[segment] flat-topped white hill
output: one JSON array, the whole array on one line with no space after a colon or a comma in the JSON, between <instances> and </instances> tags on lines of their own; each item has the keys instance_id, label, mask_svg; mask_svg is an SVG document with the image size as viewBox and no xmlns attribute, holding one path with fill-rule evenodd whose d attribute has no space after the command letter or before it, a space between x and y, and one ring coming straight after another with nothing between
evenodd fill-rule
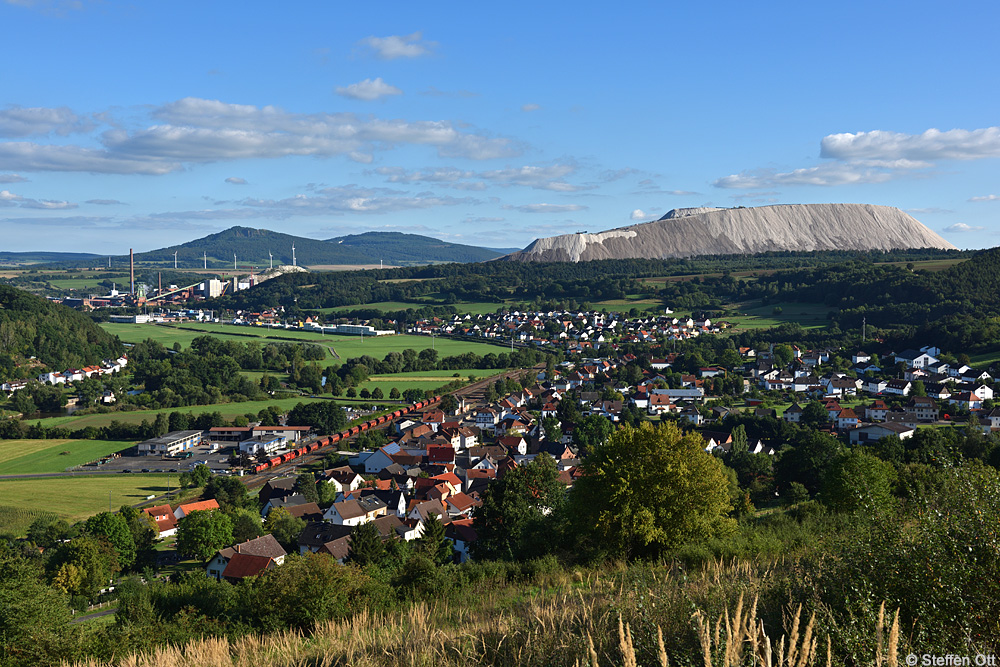
<instances>
[{"instance_id":1,"label":"flat-topped white hill","mask_svg":"<svg viewBox=\"0 0 1000 667\"><path fill-rule=\"evenodd\" d=\"M521 251L503 258L518 261L582 261L598 259L648 258L679 258L703 255L748 254L777 251L854 250L886 250L916 248L954 249L954 246L909 215L896 208L863 204L806 204L727 209L698 208L672 210L659 220L593 234L581 233L538 239Z\"/></svg>"}]
</instances>

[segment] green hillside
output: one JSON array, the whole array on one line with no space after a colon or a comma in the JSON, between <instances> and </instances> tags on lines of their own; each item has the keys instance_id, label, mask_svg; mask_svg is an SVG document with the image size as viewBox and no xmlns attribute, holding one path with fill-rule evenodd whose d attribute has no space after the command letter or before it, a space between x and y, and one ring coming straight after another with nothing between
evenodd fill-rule
<instances>
[{"instance_id":1,"label":"green hillside","mask_svg":"<svg viewBox=\"0 0 1000 667\"><path fill-rule=\"evenodd\" d=\"M301 266L322 265L369 265L378 263L411 265L450 262L460 263L486 261L500 256L506 251L488 249L446 242L430 237L392 232L370 232L324 240L311 239L267 230L236 226L221 232L174 246L135 254L136 263L144 266L173 267L176 251L178 269L202 268L207 263L209 269L224 269L233 267L234 253L241 271L251 265L260 268L270 267L273 258L274 265L292 264L292 248L294 244L296 263ZM127 256L116 258L116 266L127 261ZM67 258L51 260L66 262Z\"/></svg>"},{"instance_id":2,"label":"green hillside","mask_svg":"<svg viewBox=\"0 0 1000 667\"><path fill-rule=\"evenodd\" d=\"M350 248L368 256L379 258L388 264L405 264L451 262L463 263L488 261L502 255L502 251L447 242L432 237L394 232L369 232L361 234L346 236L330 239L326 242L345 248Z\"/></svg>"},{"instance_id":3,"label":"green hillside","mask_svg":"<svg viewBox=\"0 0 1000 667\"><path fill-rule=\"evenodd\" d=\"M122 353L124 349L117 337L108 334L82 313L13 287L0 284L0 376L14 377L18 360L35 357L48 366L62 370L69 367L98 363L102 360Z\"/></svg>"}]
</instances>

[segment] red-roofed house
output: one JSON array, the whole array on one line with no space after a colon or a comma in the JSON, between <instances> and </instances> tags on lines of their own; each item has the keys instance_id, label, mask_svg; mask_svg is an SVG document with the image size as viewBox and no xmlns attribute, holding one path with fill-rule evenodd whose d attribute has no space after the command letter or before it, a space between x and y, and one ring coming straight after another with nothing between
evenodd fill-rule
<instances>
[{"instance_id":1,"label":"red-roofed house","mask_svg":"<svg viewBox=\"0 0 1000 667\"><path fill-rule=\"evenodd\" d=\"M259 576L267 570L271 569L276 566L274 559L266 556L262 556L240 553L235 553L231 558L223 571L221 576L226 579L232 581L237 581L247 577Z\"/></svg>"},{"instance_id":2,"label":"red-roofed house","mask_svg":"<svg viewBox=\"0 0 1000 667\"><path fill-rule=\"evenodd\" d=\"M174 511L174 516L178 521L194 511L210 511L220 509L218 502L214 499L179 505Z\"/></svg>"},{"instance_id":3,"label":"red-roofed house","mask_svg":"<svg viewBox=\"0 0 1000 667\"><path fill-rule=\"evenodd\" d=\"M168 537L176 534L177 521L169 505L162 505L146 508L143 511L151 517L156 523L160 537Z\"/></svg>"}]
</instances>

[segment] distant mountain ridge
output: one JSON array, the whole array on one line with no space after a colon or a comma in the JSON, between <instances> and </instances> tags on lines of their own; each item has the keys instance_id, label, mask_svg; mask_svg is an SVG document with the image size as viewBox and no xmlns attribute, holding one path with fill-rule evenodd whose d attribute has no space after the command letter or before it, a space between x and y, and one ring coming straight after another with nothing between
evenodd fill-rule
<instances>
[{"instance_id":1,"label":"distant mountain ridge","mask_svg":"<svg viewBox=\"0 0 1000 667\"><path fill-rule=\"evenodd\" d=\"M295 246L295 263L300 266L333 265L410 265L456 262L462 263L488 261L508 253L512 249L490 249L447 242L432 237L394 232L368 232L322 240L296 236L268 230L236 226L221 232L169 247L135 254L136 263L145 264L164 264L172 268L176 251L178 268L202 268L207 261L209 270L230 267L236 263L242 271L249 265L262 269L275 266L292 264L292 246Z\"/></svg>"},{"instance_id":2,"label":"distant mountain ridge","mask_svg":"<svg viewBox=\"0 0 1000 667\"><path fill-rule=\"evenodd\" d=\"M674 209L657 221L628 226L593 234L572 234L538 239L521 251L503 258L514 261L584 261L598 259L653 258L680 258L709 255L746 254L777 251L856 250L886 250L916 248L935 248L952 249L956 248L915 219L896 208L863 204L806 204L727 209Z\"/></svg>"}]
</instances>

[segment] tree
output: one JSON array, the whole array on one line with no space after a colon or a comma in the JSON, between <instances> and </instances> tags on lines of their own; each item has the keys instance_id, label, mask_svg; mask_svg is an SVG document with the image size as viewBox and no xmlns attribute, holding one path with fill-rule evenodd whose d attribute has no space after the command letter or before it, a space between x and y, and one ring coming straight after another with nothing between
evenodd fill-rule
<instances>
[{"instance_id":1,"label":"tree","mask_svg":"<svg viewBox=\"0 0 1000 667\"><path fill-rule=\"evenodd\" d=\"M791 363L794 358L794 352L790 346L785 344L774 346L773 352L774 360L779 366L784 367Z\"/></svg>"},{"instance_id":2,"label":"tree","mask_svg":"<svg viewBox=\"0 0 1000 667\"><path fill-rule=\"evenodd\" d=\"M265 521L265 529L270 533L287 549L294 548L299 535L306 526L306 521L300 518L294 517L285 507L278 507L269 512Z\"/></svg>"},{"instance_id":3,"label":"tree","mask_svg":"<svg viewBox=\"0 0 1000 667\"><path fill-rule=\"evenodd\" d=\"M182 555L199 558L203 561L208 561L219 550L233 543L233 527L231 519L221 511L193 511L179 521L176 536L177 549Z\"/></svg>"},{"instance_id":4,"label":"tree","mask_svg":"<svg viewBox=\"0 0 1000 667\"><path fill-rule=\"evenodd\" d=\"M718 459L705 455L703 439L696 432L684 435L675 423L668 423L658 428L645 423L637 429L626 426L611 435L606 443L596 448L582 464L584 474L575 484L570 494L569 515L580 535L598 548L609 551L611 556L626 557L655 555L690 541L728 535L734 528L734 521L728 517L732 508L724 466Z\"/></svg>"},{"instance_id":5,"label":"tree","mask_svg":"<svg viewBox=\"0 0 1000 667\"><path fill-rule=\"evenodd\" d=\"M846 512L854 512L863 511L868 514L880 513L890 508L892 503L892 490L898 477L892 465L861 449L855 448L839 458L824 475L822 499L825 503L838 510Z\"/></svg>"},{"instance_id":6,"label":"tree","mask_svg":"<svg viewBox=\"0 0 1000 667\"><path fill-rule=\"evenodd\" d=\"M459 406L456 398L452 394L448 394L443 396L439 406L442 411L446 414L451 414L457 411Z\"/></svg>"},{"instance_id":7,"label":"tree","mask_svg":"<svg viewBox=\"0 0 1000 667\"><path fill-rule=\"evenodd\" d=\"M257 510L257 503L256 496L247 494L246 485L237 477L222 475L216 475L209 479L204 488L204 497L216 499L223 511L232 508L247 508Z\"/></svg>"},{"instance_id":8,"label":"tree","mask_svg":"<svg viewBox=\"0 0 1000 667\"><path fill-rule=\"evenodd\" d=\"M559 480L559 471L553 458L546 454L541 454L528 464L515 467L488 485L483 493L482 503L474 512L474 526L479 538L472 544L473 556L478 559L513 559L535 556L528 538L532 535L534 526L545 522L562 508L565 501L565 487Z\"/></svg>"},{"instance_id":9,"label":"tree","mask_svg":"<svg viewBox=\"0 0 1000 667\"><path fill-rule=\"evenodd\" d=\"M781 491L787 490L792 482L799 482L812 494L818 493L821 487L823 474L839 457L842 446L837 439L827 434L814 431L807 431L795 441L792 447L782 451L774 465L776 481Z\"/></svg>"},{"instance_id":10,"label":"tree","mask_svg":"<svg viewBox=\"0 0 1000 667\"><path fill-rule=\"evenodd\" d=\"M128 505L122 505L119 510L118 515L124 519L132 536L135 547L138 562L142 556L151 550L159 536L159 530L155 520L147 513Z\"/></svg>"},{"instance_id":11,"label":"tree","mask_svg":"<svg viewBox=\"0 0 1000 667\"><path fill-rule=\"evenodd\" d=\"M70 612L65 595L58 587L48 585L43 579L41 570L29 560L0 549L0 656L4 656L3 665L32 665L57 664L65 660L66 655L57 653L60 648L65 649L65 639L69 626Z\"/></svg>"},{"instance_id":12,"label":"tree","mask_svg":"<svg viewBox=\"0 0 1000 667\"><path fill-rule=\"evenodd\" d=\"M377 527L373 523L369 522L355 527L351 533L348 554L348 561L363 567L369 564L378 564L386 555L386 550Z\"/></svg>"},{"instance_id":13,"label":"tree","mask_svg":"<svg viewBox=\"0 0 1000 667\"><path fill-rule=\"evenodd\" d=\"M400 399L400 393L397 387L392 387L389 394L389 398L393 400L396 400Z\"/></svg>"},{"instance_id":14,"label":"tree","mask_svg":"<svg viewBox=\"0 0 1000 667\"><path fill-rule=\"evenodd\" d=\"M607 440L614 430L610 421L606 418L600 415L590 415L577 422L573 432L573 442L586 452L589 452Z\"/></svg>"},{"instance_id":15,"label":"tree","mask_svg":"<svg viewBox=\"0 0 1000 667\"><path fill-rule=\"evenodd\" d=\"M923 397L927 396L925 384L922 380L914 380L911 384L910 396L917 397Z\"/></svg>"},{"instance_id":16,"label":"tree","mask_svg":"<svg viewBox=\"0 0 1000 667\"><path fill-rule=\"evenodd\" d=\"M375 387L371 393L371 398L375 400L380 400L384 398L384 393L380 387Z\"/></svg>"},{"instance_id":17,"label":"tree","mask_svg":"<svg viewBox=\"0 0 1000 667\"><path fill-rule=\"evenodd\" d=\"M227 512L232 523L233 539L233 543L241 543L261 536L263 532L259 515L255 511L242 508L236 508Z\"/></svg>"},{"instance_id":18,"label":"tree","mask_svg":"<svg viewBox=\"0 0 1000 667\"><path fill-rule=\"evenodd\" d=\"M87 534L106 538L116 552L119 565L124 569L131 567L136 561L136 546L131 532L125 518L118 514L113 514L109 512L102 512L91 517L86 521L85 530Z\"/></svg>"},{"instance_id":19,"label":"tree","mask_svg":"<svg viewBox=\"0 0 1000 667\"><path fill-rule=\"evenodd\" d=\"M191 482L194 487L204 487L211 477L211 470L207 464L198 464L191 472Z\"/></svg>"},{"instance_id":20,"label":"tree","mask_svg":"<svg viewBox=\"0 0 1000 667\"><path fill-rule=\"evenodd\" d=\"M101 591L109 585L114 575L120 570L115 549L105 537L88 535L74 539L70 542L60 545L48 560L46 568L55 588L65 593L84 596L91 600L96 599Z\"/></svg>"},{"instance_id":21,"label":"tree","mask_svg":"<svg viewBox=\"0 0 1000 667\"><path fill-rule=\"evenodd\" d=\"M304 496L307 502L318 503L319 499L314 473L302 473L296 478L295 491Z\"/></svg>"},{"instance_id":22,"label":"tree","mask_svg":"<svg viewBox=\"0 0 1000 667\"><path fill-rule=\"evenodd\" d=\"M452 556L453 550L451 541L445 538L445 527L436 514L431 513L428 519L424 521L423 535L418 539L418 551L438 565L442 565L452 562Z\"/></svg>"},{"instance_id":23,"label":"tree","mask_svg":"<svg viewBox=\"0 0 1000 667\"><path fill-rule=\"evenodd\" d=\"M742 454L748 452L748 441L745 427L741 424L733 429L731 434L732 440L730 451L733 454Z\"/></svg>"},{"instance_id":24,"label":"tree","mask_svg":"<svg viewBox=\"0 0 1000 667\"><path fill-rule=\"evenodd\" d=\"M562 437L561 425L559 419L553 415L542 419L542 427L545 434L545 439L554 442L559 442Z\"/></svg>"},{"instance_id":25,"label":"tree","mask_svg":"<svg viewBox=\"0 0 1000 667\"><path fill-rule=\"evenodd\" d=\"M803 409L802 415L800 417L800 421L803 425L815 428L829 422L829 414L824 405L818 401L810 401Z\"/></svg>"}]
</instances>

